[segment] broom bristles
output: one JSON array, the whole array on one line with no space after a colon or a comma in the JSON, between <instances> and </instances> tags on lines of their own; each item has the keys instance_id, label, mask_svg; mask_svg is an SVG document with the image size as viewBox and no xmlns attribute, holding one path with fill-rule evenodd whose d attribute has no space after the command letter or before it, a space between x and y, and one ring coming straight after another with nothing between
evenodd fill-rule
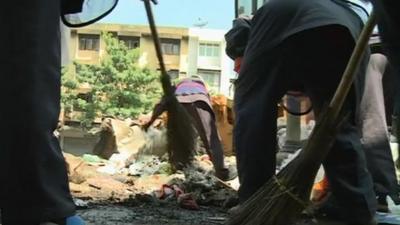
<instances>
[{"instance_id":1,"label":"broom bristles","mask_svg":"<svg viewBox=\"0 0 400 225\"><path fill-rule=\"evenodd\" d=\"M178 101L175 96L171 96L171 97L167 105L168 120L167 123L167 136L169 161L175 170L183 169L185 167L190 164L193 158L196 146L196 132L193 125L191 117Z\"/></svg>"},{"instance_id":2,"label":"broom bristles","mask_svg":"<svg viewBox=\"0 0 400 225\"><path fill-rule=\"evenodd\" d=\"M282 170L265 184L249 199L241 206L238 212L231 216L227 224L228 225L288 225L296 220L302 211L308 206L309 198L313 184L314 179L320 166L320 161L315 158L314 149L330 148L333 144L335 135L337 131L348 117L343 117L337 122L329 120L329 116L322 116L321 119L314 129L307 144L300 154ZM329 109L322 114L329 114L332 110ZM317 158L323 158L325 154L319 154ZM331 129L326 129L328 127Z\"/></svg>"}]
</instances>

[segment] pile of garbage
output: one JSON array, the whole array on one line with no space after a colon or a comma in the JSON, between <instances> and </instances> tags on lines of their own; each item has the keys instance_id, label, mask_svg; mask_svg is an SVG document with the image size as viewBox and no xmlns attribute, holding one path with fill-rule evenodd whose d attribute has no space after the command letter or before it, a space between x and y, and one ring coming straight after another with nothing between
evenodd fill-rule
<instances>
[{"instance_id":1,"label":"pile of garbage","mask_svg":"<svg viewBox=\"0 0 400 225\"><path fill-rule=\"evenodd\" d=\"M191 210L197 210L204 206L223 206L228 207L234 204L238 182L226 183L215 177L212 163L207 155L199 155L195 156L193 164L181 171L174 171L168 161L166 146L166 134L164 128L150 128L146 133L138 126L130 122L108 119L103 121L100 139L94 150L95 154L86 154L79 157L64 153L69 169L70 189L79 204L94 202L121 202L134 201L157 202L176 202L180 207ZM236 161L234 157L226 157L226 166L235 167Z\"/></svg>"}]
</instances>

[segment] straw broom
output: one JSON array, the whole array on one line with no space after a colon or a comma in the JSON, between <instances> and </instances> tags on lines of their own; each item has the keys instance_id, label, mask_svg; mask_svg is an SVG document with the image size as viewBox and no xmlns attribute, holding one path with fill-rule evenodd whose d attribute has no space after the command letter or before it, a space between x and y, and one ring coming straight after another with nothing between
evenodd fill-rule
<instances>
[{"instance_id":1,"label":"straw broom","mask_svg":"<svg viewBox=\"0 0 400 225\"><path fill-rule=\"evenodd\" d=\"M196 133L190 116L177 100L174 93L175 91L172 85L171 79L166 70L158 34L151 6L151 1L157 4L157 0L143 0L149 22L157 56L161 72L161 77L160 79L164 95L163 98L166 99L166 106L168 115L167 128L167 136L169 161L175 169L181 169L190 164L192 160L196 144Z\"/></svg>"},{"instance_id":2,"label":"straw broom","mask_svg":"<svg viewBox=\"0 0 400 225\"><path fill-rule=\"evenodd\" d=\"M335 137L342 124L347 118L343 116L341 109L351 87L365 50L370 36L376 23L375 13L372 13L362 32L353 52L337 90L329 106L325 109L311 135L307 144L301 153L285 168L272 178L239 208L238 212L231 216L227 224L230 225L286 225L290 224L296 220L304 209L308 208L310 195L315 177L320 166L334 143Z\"/></svg>"}]
</instances>

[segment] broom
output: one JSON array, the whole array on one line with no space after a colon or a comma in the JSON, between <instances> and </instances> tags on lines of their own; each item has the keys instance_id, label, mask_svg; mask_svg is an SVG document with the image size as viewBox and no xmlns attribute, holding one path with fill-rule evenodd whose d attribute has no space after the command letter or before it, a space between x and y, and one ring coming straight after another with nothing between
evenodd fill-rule
<instances>
[{"instance_id":1,"label":"broom","mask_svg":"<svg viewBox=\"0 0 400 225\"><path fill-rule=\"evenodd\" d=\"M285 168L272 178L238 209L237 213L231 216L227 223L229 225L286 225L290 224L296 220L304 209L308 208L310 195L314 180L318 170L333 144L337 132L340 128L342 123L347 119L341 112L342 106L351 87L366 47L370 36L376 23L375 13L372 13L362 32L353 52L334 97L327 108L325 108L316 126L313 131L307 144L301 153Z\"/></svg>"},{"instance_id":2,"label":"broom","mask_svg":"<svg viewBox=\"0 0 400 225\"><path fill-rule=\"evenodd\" d=\"M151 6L151 1L155 4L157 4L157 0L143 0L148 18L154 44L161 72L161 77L160 79L164 95L163 98L166 102L166 110L168 114L167 129L167 136L169 161L175 170L183 168L191 163L196 144L196 133L189 114L185 110L178 101L174 93L175 91L170 78L166 70L158 34Z\"/></svg>"}]
</instances>

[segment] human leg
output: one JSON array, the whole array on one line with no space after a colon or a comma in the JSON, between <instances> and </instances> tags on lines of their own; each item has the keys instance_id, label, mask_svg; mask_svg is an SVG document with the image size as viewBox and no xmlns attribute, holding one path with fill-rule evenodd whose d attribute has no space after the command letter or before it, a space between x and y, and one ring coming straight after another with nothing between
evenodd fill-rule
<instances>
[{"instance_id":1,"label":"human leg","mask_svg":"<svg viewBox=\"0 0 400 225\"><path fill-rule=\"evenodd\" d=\"M74 214L75 207L69 192L68 181L65 163L58 142L53 133L57 125L60 106L60 36L59 31L60 1L32 0L28 1L9 1L1 5L0 22L5 32L0 37L0 48L2 52L0 59L0 65L2 69L0 81L0 95L1 101L4 106L0 111L0 118L3 132L0 138L1 147L0 152L1 202L3 225L22 225L26 224L33 225L48 221L61 220Z\"/></svg>"}]
</instances>

